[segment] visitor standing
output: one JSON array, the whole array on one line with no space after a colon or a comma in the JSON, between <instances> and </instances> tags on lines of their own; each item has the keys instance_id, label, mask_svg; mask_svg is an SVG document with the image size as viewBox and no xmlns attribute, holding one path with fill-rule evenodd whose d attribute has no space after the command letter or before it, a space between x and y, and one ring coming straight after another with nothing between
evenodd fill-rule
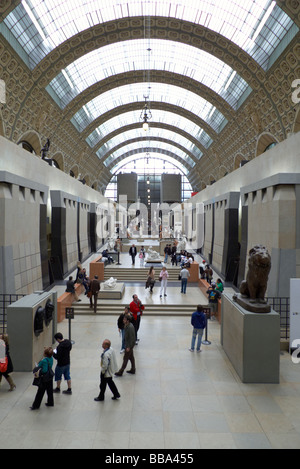
<instances>
[{"instance_id":1,"label":"visitor standing","mask_svg":"<svg viewBox=\"0 0 300 469\"><path fill-rule=\"evenodd\" d=\"M13 364L10 356L9 347L9 338L7 334L1 334L0 337L1 345L0 343L1 350L1 354L0 358L3 359L3 369L2 373L0 370L0 384L2 380L2 376L4 376L10 387L9 391L13 391L16 387L16 386L12 379L10 375L13 371Z\"/></svg>"},{"instance_id":2,"label":"visitor standing","mask_svg":"<svg viewBox=\"0 0 300 469\"><path fill-rule=\"evenodd\" d=\"M143 313L144 309L144 306L141 301L138 297L138 295L134 294L133 297L133 301L129 304L130 312L131 312L133 316L135 329L136 333L136 345L138 342L138 332L140 325L141 317Z\"/></svg>"},{"instance_id":3,"label":"visitor standing","mask_svg":"<svg viewBox=\"0 0 300 469\"><path fill-rule=\"evenodd\" d=\"M194 353L197 336L198 338L196 348L196 352L201 352L201 344L202 340L203 332L206 327L206 316L203 310L203 306L202 305L198 305L197 307L197 311L194 312L191 317L191 324L193 327L193 331L191 343L191 347L189 350Z\"/></svg>"},{"instance_id":4,"label":"visitor standing","mask_svg":"<svg viewBox=\"0 0 300 469\"><path fill-rule=\"evenodd\" d=\"M214 282L206 292L208 296L208 300L210 305L211 313L211 318L212 320L215 319L215 313L217 312L218 308L218 301L221 297L221 296L220 292L216 290L216 287Z\"/></svg>"},{"instance_id":5,"label":"visitor standing","mask_svg":"<svg viewBox=\"0 0 300 469\"><path fill-rule=\"evenodd\" d=\"M167 270L165 266L164 266L161 271L160 274L161 287L160 290L160 298L162 298L162 295L164 291L164 296L167 296L166 292L168 279L169 275Z\"/></svg>"},{"instance_id":6,"label":"visitor standing","mask_svg":"<svg viewBox=\"0 0 300 469\"><path fill-rule=\"evenodd\" d=\"M70 340L64 339L62 334L59 332L54 335L54 338L58 343L57 349L53 351L53 357L57 360L57 364L55 368L55 377L56 387L53 392L58 393L60 392L60 388L63 375L66 382L67 380L68 389L63 391L64 394L72 394L71 378L70 373L70 353L72 349L72 344Z\"/></svg>"},{"instance_id":7,"label":"visitor standing","mask_svg":"<svg viewBox=\"0 0 300 469\"><path fill-rule=\"evenodd\" d=\"M181 281L181 293L186 294L186 291L188 279L190 276L190 274L186 266L183 266L183 267L180 273Z\"/></svg>"}]
</instances>

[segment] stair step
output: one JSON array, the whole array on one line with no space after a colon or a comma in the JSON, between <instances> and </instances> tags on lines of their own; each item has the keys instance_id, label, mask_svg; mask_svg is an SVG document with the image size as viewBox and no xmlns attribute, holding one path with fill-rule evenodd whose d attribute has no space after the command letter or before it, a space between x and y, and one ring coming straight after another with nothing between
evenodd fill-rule
<instances>
[{"instance_id":1,"label":"stair step","mask_svg":"<svg viewBox=\"0 0 300 469\"><path fill-rule=\"evenodd\" d=\"M172 305L168 304L169 305L145 305L145 314L150 315L155 315L159 314L168 315L173 315L190 316L197 309L197 305L180 305L176 304ZM107 314L120 315L124 308L127 304L122 305L120 304L115 305L111 304L102 304L97 305L97 314ZM91 309L89 304L84 304L78 305L74 305L74 311L75 315L89 314L94 315L93 310Z\"/></svg>"}]
</instances>

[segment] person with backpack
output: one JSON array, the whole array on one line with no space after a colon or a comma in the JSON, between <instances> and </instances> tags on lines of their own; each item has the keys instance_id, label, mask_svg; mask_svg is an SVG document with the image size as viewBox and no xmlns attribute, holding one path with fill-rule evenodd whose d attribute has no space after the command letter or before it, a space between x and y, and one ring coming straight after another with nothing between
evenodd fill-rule
<instances>
[{"instance_id":1,"label":"person with backpack","mask_svg":"<svg viewBox=\"0 0 300 469\"><path fill-rule=\"evenodd\" d=\"M201 344L202 340L203 332L206 327L206 322L207 322L205 313L204 313L202 304L197 306L197 311L195 311L192 315L191 320L191 324L193 327L193 333L191 342L191 346L189 350L194 353L195 347L196 339L198 335L198 338L196 348L196 352L201 352Z\"/></svg>"},{"instance_id":2,"label":"person with backpack","mask_svg":"<svg viewBox=\"0 0 300 469\"><path fill-rule=\"evenodd\" d=\"M218 306L218 301L221 297L220 291L216 290L216 286L215 283L212 283L211 287L206 291L208 298L209 303L211 306L211 319L213 320L215 317L215 313L217 312Z\"/></svg>"},{"instance_id":3,"label":"person with backpack","mask_svg":"<svg viewBox=\"0 0 300 469\"><path fill-rule=\"evenodd\" d=\"M16 387L16 386L12 379L10 375L13 371L13 364L10 356L9 349L9 339L7 334L1 334L0 337L0 385L2 380L2 376L5 376L4 377L10 386L10 387L9 391L13 391Z\"/></svg>"}]
</instances>

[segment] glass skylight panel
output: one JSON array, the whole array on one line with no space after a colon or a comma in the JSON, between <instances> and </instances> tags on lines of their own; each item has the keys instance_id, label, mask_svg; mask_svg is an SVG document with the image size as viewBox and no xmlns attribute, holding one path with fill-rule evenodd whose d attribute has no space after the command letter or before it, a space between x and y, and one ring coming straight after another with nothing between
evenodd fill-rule
<instances>
[{"instance_id":1,"label":"glass skylight panel","mask_svg":"<svg viewBox=\"0 0 300 469\"><path fill-rule=\"evenodd\" d=\"M211 137L201 128L189 120L181 116L167 111L155 110L152 121L158 123L168 124L186 132L198 140L200 144L204 146L206 149L211 145L212 141ZM107 121L91 133L86 140L87 142L92 148L105 137L111 133L116 129L120 129L131 124L139 124L141 127L140 115L140 111L134 111L126 112ZM155 128L151 129L151 121L150 123L150 129L145 136L149 136L151 139L151 135L155 136Z\"/></svg>"},{"instance_id":2,"label":"glass skylight panel","mask_svg":"<svg viewBox=\"0 0 300 469\"><path fill-rule=\"evenodd\" d=\"M129 0L113 0L109 1L97 0L56 1L50 0L24 0L3 20L20 44L27 35L26 51L33 69L50 51L74 35L94 25L126 17L147 16L160 16L183 20L204 26L224 36L250 54L262 67L266 69L270 55L293 25L292 20L276 5L270 0L255 0L251 1L243 0L225 0L217 2L213 0L179 0L149 0L145 1ZM262 37L270 36L269 42L271 46L266 51L261 43L258 48L253 38L257 30ZM280 28L271 28L272 23L280 24ZM271 6L269 17L265 19ZM25 4L31 15L26 11Z\"/></svg>"},{"instance_id":3,"label":"glass skylight panel","mask_svg":"<svg viewBox=\"0 0 300 469\"><path fill-rule=\"evenodd\" d=\"M164 102L184 108L203 119L209 125L218 133L225 119L221 112L216 109L213 105L201 97L183 88L166 84L158 83L150 83L151 91L151 102ZM76 126L81 133L89 124L103 114L119 106L141 101L143 96L145 85L143 84L132 84L119 87L103 93L88 103L73 116L73 120L76 122Z\"/></svg>"},{"instance_id":4,"label":"glass skylight panel","mask_svg":"<svg viewBox=\"0 0 300 469\"><path fill-rule=\"evenodd\" d=\"M144 54L148 44L146 40L131 40L106 46L89 53L75 61L52 80L49 86L55 91L61 103L62 108L68 105L73 98L89 87L114 74L120 74L132 70L144 70L145 66ZM192 78L202 83L213 90L223 98L235 109L242 94L248 88L248 84L237 73L233 84L226 88L227 82L235 71L223 62L214 56L197 48L167 40L162 41L155 39L151 41L151 49L150 78L152 70L159 70L168 71ZM63 75L67 75L72 80L73 90ZM148 86L145 82L142 97L148 94Z\"/></svg>"}]
</instances>

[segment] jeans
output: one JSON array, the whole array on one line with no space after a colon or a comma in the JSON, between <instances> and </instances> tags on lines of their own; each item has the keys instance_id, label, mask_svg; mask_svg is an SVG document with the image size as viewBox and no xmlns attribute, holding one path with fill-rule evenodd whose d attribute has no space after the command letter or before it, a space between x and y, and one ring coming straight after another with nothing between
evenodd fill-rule
<instances>
[{"instance_id":1,"label":"jeans","mask_svg":"<svg viewBox=\"0 0 300 469\"><path fill-rule=\"evenodd\" d=\"M186 293L187 282L187 278L183 278L182 280L181 278L181 293Z\"/></svg>"},{"instance_id":2,"label":"jeans","mask_svg":"<svg viewBox=\"0 0 300 469\"><path fill-rule=\"evenodd\" d=\"M197 336L198 335L197 345L196 349L198 350L196 351L200 351L202 339L203 333L203 329L198 329L194 328L191 342L191 350L194 350L195 346L195 344Z\"/></svg>"}]
</instances>

